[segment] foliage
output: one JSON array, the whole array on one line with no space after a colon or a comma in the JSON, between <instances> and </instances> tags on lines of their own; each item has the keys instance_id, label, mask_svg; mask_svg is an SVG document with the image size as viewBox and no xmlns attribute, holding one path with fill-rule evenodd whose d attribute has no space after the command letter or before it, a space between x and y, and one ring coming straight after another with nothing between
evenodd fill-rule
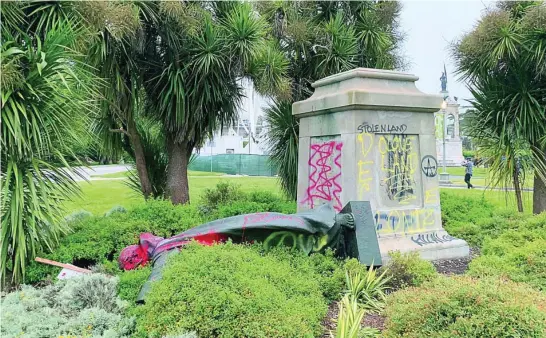
<instances>
[{"instance_id":1,"label":"foliage","mask_svg":"<svg viewBox=\"0 0 546 338\"><path fill-rule=\"evenodd\" d=\"M543 214L534 216L517 214L510 210L506 210L492 205L484 199L468 196L461 198L451 193L441 192L442 204L442 217L445 228L450 234L465 239L471 245L480 247L481 255L473 260L470 264L468 273L474 276L499 276L521 282L525 282L540 289L545 289L544 277L546 272L544 259L545 255L546 222Z\"/></svg>"},{"instance_id":2,"label":"foliage","mask_svg":"<svg viewBox=\"0 0 546 338\"><path fill-rule=\"evenodd\" d=\"M118 295L120 298L129 302L129 304L135 304L139 293L142 287L150 275L151 271L151 267L150 265L141 267L133 270L125 271L119 275L119 282Z\"/></svg>"},{"instance_id":3,"label":"foliage","mask_svg":"<svg viewBox=\"0 0 546 338\"><path fill-rule=\"evenodd\" d=\"M379 331L370 327L361 328L361 323L367 311L378 312L383 308L386 296L385 291L389 288L385 286L389 280L385 272L377 276L377 271L371 266L367 269L355 259L349 259L345 264L345 283L346 287L345 294L342 299L338 302L338 317L336 321L336 338L379 337Z\"/></svg>"},{"instance_id":4,"label":"foliage","mask_svg":"<svg viewBox=\"0 0 546 338\"><path fill-rule=\"evenodd\" d=\"M390 278L386 275L388 270L383 271L379 276L373 266L370 266L364 275L359 272L346 272L346 283L347 289L346 293L350 295L359 302L359 304L363 309L374 312L379 312L383 309L386 297L386 291L390 288L387 286Z\"/></svg>"},{"instance_id":5,"label":"foliage","mask_svg":"<svg viewBox=\"0 0 546 338\"><path fill-rule=\"evenodd\" d=\"M220 182L213 188L206 189L204 193L202 198L204 206L210 210L216 210L220 204L227 204L241 199L243 195L240 188L240 185L235 183L229 182Z\"/></svg>"},{"instance_id":6,"label":"foliage","mask_svg":"<svg viewBox=\"0 0 546 338\"><path fill-rule=\"evenodd\" d=\"M463 150L463 157L466 158L474 158L476 155L476 151L472 150Z\"/></svg>"},{"instance_id":7,"label":"foliage","mask_svg":"<svg viewBox=\"0 0 546 338\"><path fill-rule=\"evenodd\" d=\"M298 139L299 131L298 121L291 115L291 103L306 99L312 94L311 84L321 78L358 67L390 69L403 67L402 60L397 50L402 39L398 26L401 7L397 1L327 1L299 1L287 2L257 2L256 6L261 16L268 22L276 42L289 63L287 75L290 79L290 95L277 96L271 108L266 111L266 117L272 129L267 139L273 162L278 169L282 188L292 199L296 198Z\"/></svg>"},{"instance_id":8,"label":"foliage","mask_svg":"<svg viewBox=\"0 0 546 338\"><path fill-rule=\"evenodd\" d=\"M1 51L2 69L2 129L1 152L2 170L1 181L2 201L1 205L2 215L1 273L4 278L9 265L15 281L19 281L25 273L25 265L40 250L53 247L66 229L60 221L63 215L62 202L78 194L79 190L72 177L79 173L70 167L76 155L71 151L82 135L77 132L82 131L92 113L99 83L89 67L82 62L82 56L76 48L82 36L82 30L78 25L78 16L66 13L57 17L54 10L47 12L47 7L34 3L17 3L2 7L2 16L9 21L2 21ZM48 12L47 17L41 15Z\"/></svg>"},{"instance_id":9,"label":"foliage","mask_svg":"<svg viewBox=\"0 0 546 338\"><path fill-rule=\"evenodd\" d=\"M295 200L297 193L297 170L293 170L297 167L298 156L299 128L299 123L292 115L292 107L290 102L285 100L283 101L275 100L265 111L266 122L270 127L267 138L270 155L270 160L274 166L278 168L279 181L282 189L285 194Z\"/></svg>"},{"instance_id":10,"label":"foliage","mask_svg":"<svg viewBox=\"0 0 546 338\"><path fill-rule=\"evenodd\" d=\"M57 282L40 289L24 285L21 290L10 293L2 298L2 325L0 331L3 336L17 337L60 336L65 335L103 337L130 337L135 325L134 319L123 317L127 304L116 296L118 279L98 274L91 274Z\"/></svg>"},{"instance_id":11,"label":"foliage","mask_svg":"<svg viewBox=\"0 0 546 338\"><path fill-rule=\"evenodd\" d=\"M460 237L468 242L472 245L480 245L484 238L485 234L478 224L485 224L490 221L498 210L486 199L484 194L478 197L470 196L457 196L450 192L441 191L440 196L442 211L442 222L445 229L453 236Z\"/></svg>"},{"instance_id":12,"label":"foliage","mask_svg":"<svg viewBox=\"0 0 546 338\"><path fill-rule=\"evenodd\" d=\"M243 192L240 185L227 181L221 181L213 188L206 189L202 196L202 203L199 207L200 213L205 214L212 215L217 218L224 218L244 214L260 212L277 212L289 214L296 212L294 203L285 201L278 196L268 191L252 191L248 193Z\"/></svg>"},{"instance_id":13,"label":"foliage","mask_svg":"<svg viewBox=\"0 0 546 338\"><path fill-rule=\"evenodd\" d=\"M151 232L158 236L169 237L205 222L194 207L186 206L174 207L169 201L151 200L124 213L116 212L106 217L87 217L78 222L69 223L74 232L60 239L59 247L51 253L41 252L40 256L65 263L69 263L83 267L87 267L97 264L104 264L111 267L115 272L117 268L117 259L120 252L124 247L137 243L139 239L139 235L144 232ZM25 279L27 283L36 282L57 271L54 267L32 262L29 267L27 275Z\"/></svg>"},{"instance_id":14,"label":"foliage","mask_svg":"<svg viewBox=\"0 0 546 338\"><path fill-rule=\"evenodd\" d=\"M538 213L546 207L543 201L546 195L546 147L544 135L546 135L546 109L543 103L546 98L546 18L546 4L542 1L526 1L514 6L501 1L495 9L487 12L473 31L463 36L452 50L457 63L458 71L468 83L474 98L472 103L475 109L464 119L469 121L466 132L480 146L480 151L491 157L491 172L497 180L514 187L518 193L521 184L517 164L518 158L527 153L532 153L532 162L521 163L530 165L535 169L534 212ZM520 212L522 210L522 200L518 195Z\"/></svg>"},{"instance_id":15,"label":"foliage","mask_svg":"<svg viewBox=\"0 0 546 338\"><path fill-rule=\"evenodd\" d=\"M200 146L219 128L235 121L237 117L237 108L242 97L240 79L250 77L265 92L281 87L285 80L286 62L278 56L274 45L266 43L266 26L262 19L255 15L250 4L241 2L221 3L190 2L151 5L155 18L146 20L142 33L143 43L142 60L139 64L141 76L147 80L142 83L146 96L146 112L160 122L165 136L167 154L170 164L167 168L167 193L175 204L189 202L187 179L187 164L193 149Z\"/></svg>"},{"instance_id":16,"label":"foliage","mask_svg":"<svg viewBox=\"0 0 546 338\"><path fill-rule=\"evenodd\" d=\"M414 252L402 253L398 251L389 252L390 259L386 265L382 266L381 270L386 270L386 276L390 277L387 284L393 291L411 286L419 286L423 283L436 277L437 273L433 264L429 261L421 259L418 252Z\"/></svg>"},{"instance_id":17,"label":"foliage","mask_svg":"<svg viewBox=\"0 0 546 338\"><path fill-rule=\"evenodd\" d=\"M319 276L306 260L298 260L299 264L293 264L294 261L283 260L273 254L260 254L261 248L231 244L205 246L197 245L190 245L172 258L163 272L161 280L153 284L145 305L138 309L137 325L140 336L151 337L159 337L166 334L174 334L181 330L186 331L196 331L199 336L232 337L266 336L271 337L299 337L314 336L321 333L320 321L326 313L327 307L318 282Z\"/></svg>"},{"instance_id":18,"label":"foliage","mask_svg":"<svg viewBox=\"0 0 546 338\"><path fill-rule=\"evenodd\" d=\"M160 123L150 118L142 117L136 120L137 127L135 132L139 134L142 145L143 154L146 165L147 174L151 187L151 196L158 198L163 198L166 196L167 174L168 159L165 147L165 138L162 132ZM130 171L127 184L135 191L146 197L138 171ZM136 154L131 148L128 152L133 160L136 161Z\"/></svg>"},{"instance_id":19,"label":"foliage","mask_svg":"<svg viewBox=\"0 0 546 338\"><path fill-rule=\"evenodd\" d=\"M347 293L338 304L338 317L336 321L336 331L335 338L357 338L359 333L362 321L366 313L366 310L360 306L358 300L353 296Z\"/></svg>"},{"instance_id":20,"label":"foliage","mask_svg":"<svg viewBox=\"0 0 546 338\"><path fill-rule=\"evenodd\" d=\"M83 214L79 217L71 216L66 220L74 232L61 239L59 247L53 252L40 251L40 256L66 263L71 263L78 266L87 267L97 264L109 266L114 274L117 270L116 263L120 251L125 247L138 242L140 233L149 232L162 237L170 237L196 226L215 219L255 212L275 212L292 213L296 211L293 203L284 201L271 193L261 192L236 194L241 200L230 204L226 199L225 204L217 204L217 210L211 210L203 215L202 209L194 206L173 206L170 201L158 200L150 200L124 212L120 209L114 208L102 217L91 217L87 214ZM35 262L31 262L25 281L29 283L40 281L55 271L55 268ZM219 184L219 190L224 189L225 184Z\"/></svg>"},{"instance_id":21,"label":"foliage","mask_svg":"<svg viewBox=\"0 0 546 338\"><path fill-rule=\"evenodd\" d=\"M502 220L501 231L490 232L484 241L481 252L482 255L471 262L469 268L469 275L482 277L487 276L501 276L517 282L525 282L541 290L546 290L546 214L533 216L516 216ZM489 224L496 224L495 219Z\"/></svg>"},{"instance_id":22,"label":"foliage","mask_svg":"<svg viewBox=\"0 0 546 338\"><path fill-rule=\"evenodd\" d=\"M544 306L546 299L544 295L523 284L519 284L493 279L475 279L468 277L440 277L432 281L426 282L420 287L411 287L389 295L385 312L386 318L386 328L383 332L383 337L463 337L467 338L476 337L542 337L546 329L546 310Z\"/></svg>"}]
</instances>

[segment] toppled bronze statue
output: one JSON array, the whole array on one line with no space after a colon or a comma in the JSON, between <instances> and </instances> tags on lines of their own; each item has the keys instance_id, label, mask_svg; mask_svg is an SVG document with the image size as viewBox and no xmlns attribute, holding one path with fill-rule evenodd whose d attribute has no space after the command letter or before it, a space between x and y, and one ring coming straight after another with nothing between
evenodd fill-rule
<instances>
[{"instance_id":1,"label":"toppled bronze statue","mask_svg":"<svg viewBox=\"0 0 546 338\"><path fill-rule=\"evenodd\" d=\"M130 270L151 261L153 265L151 276L142 288L137 301L142 302L150 286L150 282L160 278L162 268L170 254L177 252L192 240L205 245L223 242L229 239L236 243L251 242L261 242L266 249L281 245L296 248L308 254L322 251L328 248L334 249L337 255L343 257L347 256L359 258L359 251L355 242L356 236L354 215L351 211L351 203L365 203L369 210L369 202L350 202L338 215L330 204L325 204L313 210L288 215L279 213L267 212L235 216L206 223L167 239L148 233L141 234L139 244L129 246L123 249L119 258L119 266L125 270ZM373 236L376 244L375 227L372 220Z\"/></svg>"}]
</instances>

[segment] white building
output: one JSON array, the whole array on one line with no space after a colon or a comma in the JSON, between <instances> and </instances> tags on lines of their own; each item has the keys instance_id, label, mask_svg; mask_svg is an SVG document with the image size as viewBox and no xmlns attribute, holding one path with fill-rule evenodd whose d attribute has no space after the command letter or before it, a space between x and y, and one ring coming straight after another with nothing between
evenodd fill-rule
<instances>
[{"instance_id":1,"label":"white building","mask_svg":"<svg viewBox=\"0 0 546 338\"><path fill-rule=\"evenodd\" d=\"M212 140L206 143L204 147L199 151L202 156L231 153L236 154L248 154L267 155L267 149L265 142L265 138L268 128L265 123L264 110L269 106L268 100L257 93L254 89L252 81L244 79L240 82L244 93L239 111L239 118L236 124L230 126L226 126L221 130L216 131Z\"/></svg>"}]
</instances>

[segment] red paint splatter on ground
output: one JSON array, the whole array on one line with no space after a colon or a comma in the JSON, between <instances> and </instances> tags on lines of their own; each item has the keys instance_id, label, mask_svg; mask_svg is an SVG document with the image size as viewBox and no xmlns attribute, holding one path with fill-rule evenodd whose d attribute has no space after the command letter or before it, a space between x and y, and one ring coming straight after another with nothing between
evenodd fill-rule
<instances>
[{"instance_id":1,"label":"red paint splatter on ground","mask_svg":"<svg viewBox=\"0 0 546 338\"><path fill-rule=\"evenodd\" d=\"M339 212L342 208L342 204L340 199L340 195L342 188L340 184L341 170L341 163L339 162L341 157L342 142L331 141L312 145L308 164L310 168L309 183L306 193L306 197L301 203L307 203L310 208L314 208L318 199L327 202L333 201L335 210Z\"/></svg>"}]
</instances>

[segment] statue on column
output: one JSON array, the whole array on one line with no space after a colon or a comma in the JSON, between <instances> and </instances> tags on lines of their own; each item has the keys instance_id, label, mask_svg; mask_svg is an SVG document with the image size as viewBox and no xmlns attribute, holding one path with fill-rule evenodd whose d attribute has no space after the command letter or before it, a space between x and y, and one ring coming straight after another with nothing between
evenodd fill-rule
<instances>
[{"instance_id":1,"label":"statue on column","mask_svg":"<svg viewBox=\"0 0 546 338\"><path fill-rule=\"evenodd\" d=\"M444 63L444 70L440 79L441 83L441 91L443 92L447 92L447 73L446 68Z\"/></svg>"}]
</instances>

